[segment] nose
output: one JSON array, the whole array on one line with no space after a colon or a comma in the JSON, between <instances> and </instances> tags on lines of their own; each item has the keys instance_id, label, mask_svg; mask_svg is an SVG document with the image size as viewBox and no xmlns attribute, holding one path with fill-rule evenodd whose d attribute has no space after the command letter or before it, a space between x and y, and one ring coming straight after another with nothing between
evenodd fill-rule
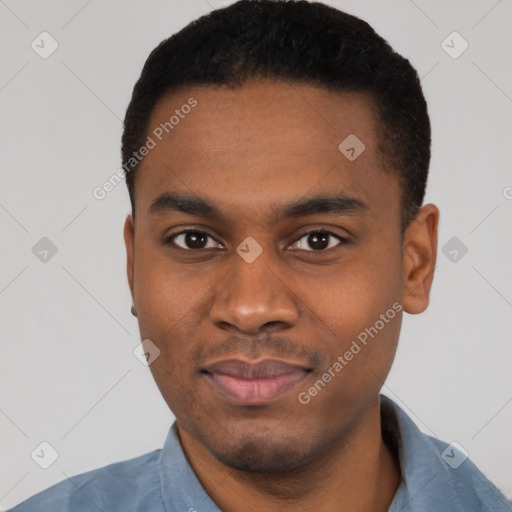
<instances>
[{"instance_id":1,"label":"nose","mask_svg":"<svg viewBox=\"0 0 512 512\"><path fill-rule=\"evenodd\" d=\"M299 313L295 296L290 282L286 282L282 270L269 250L264 250L254 261L250 263L234 252L229 262L230 270L226 276L218 283L213 291L213 301L210 311L211 321L221 328L228 329L234 327L248 334L256 334L264 328L278 325L282 328L290 327L296 324Z\"/></svg>"}]
</instances>

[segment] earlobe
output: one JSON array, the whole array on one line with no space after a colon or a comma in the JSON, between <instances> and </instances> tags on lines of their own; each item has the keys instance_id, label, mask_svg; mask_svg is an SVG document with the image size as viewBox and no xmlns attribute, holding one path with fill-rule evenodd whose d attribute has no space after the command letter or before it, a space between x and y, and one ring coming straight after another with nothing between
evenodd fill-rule
<instances>
[{"instance_id":1,"label":"earlobe","mask_svg":"<svg viewBox=\"0 0 512 512\"><path fill-rule=\"evenodd\" d=\"M427 204L421 208L417 216L408 227L404 236L403 260L404 282L404 296L402 304L405 311L411 314L417 314L423 312L428 306L431 287L436 263L439 215L439 209L434 204Z\"/></svg>"},{"instance_id":2,"label":"earlobe","mask_svg":"<svg viewBox=\"0 0 512 512\"><path fill-rule=\"evenodd\" d=\"M134 270L134 229L132 217L131 215L128 215L125 221L124 228L124 238L126 250L127 258L127 274L128 282L132 296L132 300L134 300L134 286L133 282Z\"/></svg>"}]
</instances>

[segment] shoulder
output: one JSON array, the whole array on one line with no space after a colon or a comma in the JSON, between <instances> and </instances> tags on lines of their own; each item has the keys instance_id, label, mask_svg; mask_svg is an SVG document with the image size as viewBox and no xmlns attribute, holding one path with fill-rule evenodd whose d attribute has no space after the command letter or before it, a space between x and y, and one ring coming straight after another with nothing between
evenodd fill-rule
<instances>
[{"instance_id":1,"label":"shoulder","mask_svg":"<svg viewBox=\"0 0 512 512\"><path fill-rule=\"evenodd\" d=\"M33 496L13 508L10 512L98 512L98 510L108 510L113 512L119 510L127 511L143 510L155 500L160 501L160 485L158 469L158 461L162 450L155 451L127 460L115 463L77 475L68 478Z\"/></svg>"},{"instance_id":2,"label":"shoulder","mask_svg":"<svg viewBox=\"0 0 512 512\"><path fill-rule=\"evenodd\" d=\"M398 454L402 473L402 483L397 492L391 511L404 510L417 511L430 510L460 512L470 510L474 512L494 511L498 512L512 512L512 503L507 501L501 492L477 467L470 459L464 448L457 443L448 443L422 432L404 410L385 395L381 395L381 414L383 429L383 436Z\"/></svg>"},{"instance_id":3,"label":"shoulder","mask_svg":"<svg viewBox=\"0 0 512 512\"><path fill-rule=\"evenodd\" d=\"M502 493L468 457L467 453L453 443L449 444L437 438L423 434L426 440L440 456L439 463L443 465L445 470L445 476L449 481L457 498L463 510L512 512L512 502L507 500Z\"/></svg>"}]
</instances>

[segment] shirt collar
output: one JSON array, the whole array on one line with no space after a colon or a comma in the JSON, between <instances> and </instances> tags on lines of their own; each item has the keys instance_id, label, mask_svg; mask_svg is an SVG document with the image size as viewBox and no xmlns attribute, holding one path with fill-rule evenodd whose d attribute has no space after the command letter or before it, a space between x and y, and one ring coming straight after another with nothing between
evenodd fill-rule
<instances>
[{"instance_id":1,"label":"shirt collar","mask_svg":"<svg viewBox=\"0 0 512 512\"><path fill-rule=\"evenodd\" d=\"M197 478L186 457L180 444L176 421L170 427L159 462L159 470L162 498L164 509L168 512L173 512L177 510L185 512L221 512L205 491Z\"/></svg>"},{"instance_id":2,"label":"shirt collar","mask_svg":"<svg viewBox=\"0 0 512 512\"><path fill-rule=\"evenodd\" d=\"M446 509L455 512L463 512L452 486L450 475L440 455L428 436L424 435L402 409L394 402L384 395L380 395L381 403L381 420L383 435L388 443L398 454L402 479L388 512L434 510L441 495ZM169 512L177 510L188 512L221 512L204 490L185 456L179 440L176 421L169 430L159 462L159 470L162 498L164 509Z\"/></svg>"},{"instance_id":3,"label":"shirt collar","mask_svg":"<svg viewBox=\"0 0 512 512\"><path fill-rule=\"evenodd\" d=\"M405 510L413 512L428 510L436 510L439 504L440 495L446 509L455 512L463 512L452 485L452 479L438 449L437 445L432 442L430 437L422 433L416 425L403 410L394 402L384 395L380 395L381 403L381 420L383 436L395 449L398 453L401 473L401 483L389 508L389 512L396 512Z\"/></svg>"}]
</instances>

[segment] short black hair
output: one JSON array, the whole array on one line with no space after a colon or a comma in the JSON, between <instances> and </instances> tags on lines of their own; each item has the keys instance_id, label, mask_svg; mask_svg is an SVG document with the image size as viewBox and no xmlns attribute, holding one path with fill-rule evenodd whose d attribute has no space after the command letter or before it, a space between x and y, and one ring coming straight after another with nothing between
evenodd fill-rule
<instances>
[{"instance_id":1,"label":"short black hair","mask_svg":"<svg viewBox=\"0 0 512 512\"><path fill-rule=\"evenodd\" d=\"M270 78L319 86L334 91L356 91L370 94L377 108L378 116L377 129L378 145L385 164L398 175L401 188L402 231L416 215L423 202L430 160L431 130L427 107L417 72L406 58L400 55L365 21L324 4L298 0L241 0L225 8L216 10L197 19L175 34L161 42L149 55L134 89L125 117L121 153L129 192L133 216L135 212L134 184L138 165L132 156L146 142L149 119L156 104L166 93L184 86L203 85L241 87L251 79ZM132 168L126 165L131 160Z\"/></svg>"}]
</instances>

